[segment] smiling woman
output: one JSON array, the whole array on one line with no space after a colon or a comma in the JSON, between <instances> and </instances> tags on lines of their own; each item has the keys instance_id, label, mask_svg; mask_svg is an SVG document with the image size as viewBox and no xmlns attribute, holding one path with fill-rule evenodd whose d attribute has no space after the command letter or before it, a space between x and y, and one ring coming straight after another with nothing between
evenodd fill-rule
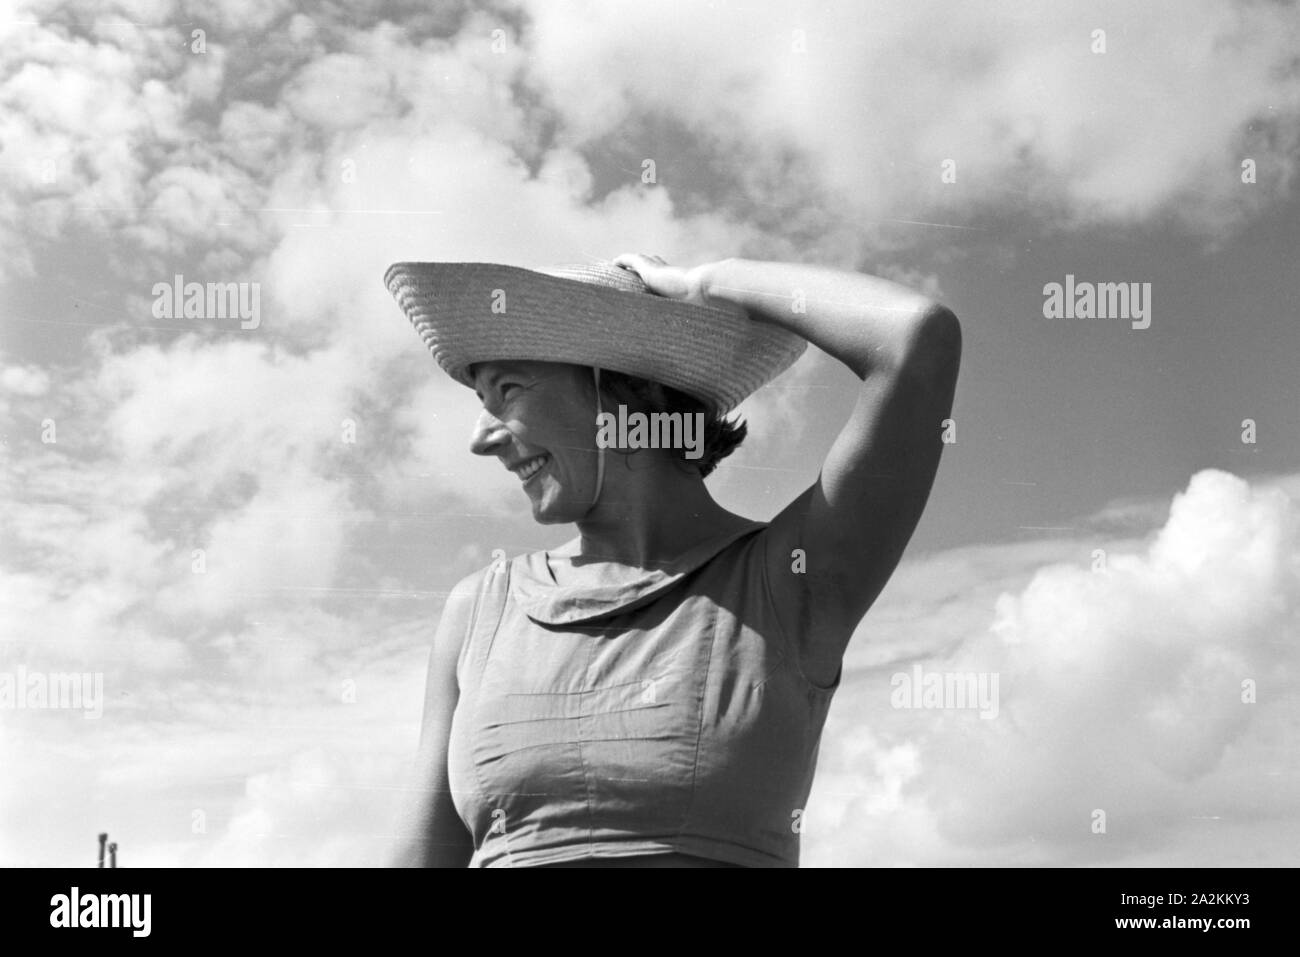
<instances>
[{"instance_id":1,"label":"smiling woman","mask_svg":"<svg viewBox=\"0 0 1300 957\"><path fill-rule=\"evenodd\" d=\"M729 260L683 271L652 257L627 255L612 263L540 272L486 264L401 263L389 268L387 283L444 370L475 390L483 405L471 442L473 453L494 456L519 477L538 523L577 525L578 535L561 547L499 561L461 581L448 599L431 651L415 804L399 863L434 866L798 866L801 824L825 720L849 636L896 566L929 495L955 385L961 338L951 311L887 280L811 267ZM713 500L702 478L743 439L744 426L725 417L740 400L790 366L809 340L838 358L863 379L860 401L811 486L768 523L733 514ZM699 412L708 422L702 456L681 448L610 448L599 439L601 418L631 397L639 412Z\"/></svg>"},{"instance_id":2,"label":"smiling woman","mask_svg":"<svg viewBox=\"0 0 1300 957\"><path fill-rule=\"evenodd\" d=\"M705 404L672 388L622 373L568 364L515 360L473 364L467 369L484 408L469 446L475 454L500 456L503 466L520 477L527 489L544 483L531 480L544 472L554 479L556 473L552 466L557 456L595 457L596 489L588 501L593 502L600 496L606 449L622 454L624 467L633 467L628 453L644 448L677 450L669 459L691 476L705 477L744 440L747 429L743 422L734 422L722 416L706 417ZM496 410L517 412L529 408L551 408L554 416L522 415L512 433L518 438L532 421L534 434L549 431L554 445L527 451L524 458L509 446L494 445L491 440ZM657 430L653 427L660 418L685 420L689 425ZM577 521L576 517L549 518L535 512L537 520L544 523ZM629 442L627 424L629 416L643 425L632 430ZM593 468L589 463L578 471L577 482ZM618 414L604 410L617 407Z\"/></svg>"},{"instance_id":3,"label":"smiling woman","mask_svg":"<svg viewBox=\"0 0 1300 957\"><path fill-rule=\"evenodd\" d=\"M475 454L499 456L505 468L518 475L529 494L535 520L546 524L575 522L598 495L591 481L597 451L591 439L591 402L584 393L580 367L552 363L513 361L482 363L474 367L473 380L483 408L469 446Z\"/></svg>"}]
</instances>

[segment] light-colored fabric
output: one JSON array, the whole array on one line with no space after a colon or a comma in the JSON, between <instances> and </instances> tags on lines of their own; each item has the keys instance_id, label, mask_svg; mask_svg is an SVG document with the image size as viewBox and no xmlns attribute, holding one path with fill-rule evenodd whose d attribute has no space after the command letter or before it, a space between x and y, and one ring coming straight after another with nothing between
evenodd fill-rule
<instances>
[{"instance_id":1,"label":"light-colored fabric","mask_svg":"<svg viewBox=\"0 0 1300 957\"><path fill-rule=\"evenodd\" d=\"M385 272L385 284L440 366L455 380L473 388L468 369L476 363L498 360L530 360L594 366L655 381L700 399L718 416L726 413L794 363L809 345L806 340L774 323L752 320L742 307L724 300L702 305L653 294L634 271L604 261L539 270L489 263L398 262Z\"/></svg>"},{"instance_id":2,"label":"light-colored fabric","mask_svg":"<svg viewBox=\"0 0 1300 957\"><path fill-rule=\"evenodd\" d=\"M453 800L475 843L471 866L528 866L584 859L676 852L749 866L797 867L801 823L816 764L819 741L835 685L815 687L800 673L795 639L781 631L765 570L766 525L756 522L736 533L705 543L662 569L640 570L604 563L580 569L582 588L557 585L546 551L521 556L490 569L458 665L460 694L451 729L448 763Z\"/></svg>"}]
</instances>

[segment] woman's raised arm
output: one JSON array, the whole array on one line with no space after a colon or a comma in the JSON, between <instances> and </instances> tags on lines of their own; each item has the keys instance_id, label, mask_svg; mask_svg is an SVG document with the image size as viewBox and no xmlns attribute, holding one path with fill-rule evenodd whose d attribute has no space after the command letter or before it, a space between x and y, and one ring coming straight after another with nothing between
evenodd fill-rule
<instances>
[{"instance_id":1,"label":"woman's raised arm","mask_svg":"<svg viewBox=\"0 0 1300 957\"><path fill-rule=\"evenodd\" d=\"M823 686L835 679L846 643L898 564L928 499L940 458L944 420L950 417L961 354L961 331L952 311L925 295L882 278L806 265L730 259L683 271L643 256L625 256L616 261L637 271L653 291L690 301L728 300L745 308L758 320L772 322L800 335L846 365L862 381L855 408L827 454L816 482L774 518L768 531L768 575L779 614L789 633L801 636L801 664L808 679Z\"/></svg>"}]
</instances>

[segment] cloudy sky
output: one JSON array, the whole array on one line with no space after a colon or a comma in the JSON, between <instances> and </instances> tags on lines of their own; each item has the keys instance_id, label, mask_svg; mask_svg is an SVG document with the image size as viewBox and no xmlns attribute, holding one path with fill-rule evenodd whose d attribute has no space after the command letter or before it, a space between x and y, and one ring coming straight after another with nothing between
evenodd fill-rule
<instances>
[{"instance_id":1,"label":"cloudy sky","mask_svg":"<svg viewBox=\"0 0 1300 957\"><path fill-rule=\"evenodd\" d=\"M426 654L447 589L501 548L512 554L561 543L573 530L535 526L515 479L467 450L475 398L439 373L380 281L394 260L485 260L531 266L653 251L684 265L730 256L805 261L886 275L940 296L963 320L965 355L949 445L931 503L902 567L856 634L827 726L804 834L804 865L1240 865L1300 863L1300 375L1300 242L1300 18L1293 3L1198 0L1158 3L546 3L4 2L0 9L0 673L102 673L103 717L65 710L0 709L0 865L87 865L108 830L125 865L326 865L383 862L419 726ZM708 482L723 505L765 520L806 487L855 400L853 376L813 348L795 367L744 405L752 437ZM999 675L999 714L893 707L892 677L915 669ZM1044 285L1075 281L1150 283L1150 328L1121 319L1044 318ZM260 321L158 317L153 285L184 280L259 284Z\"/></svg>"}]
</instances>

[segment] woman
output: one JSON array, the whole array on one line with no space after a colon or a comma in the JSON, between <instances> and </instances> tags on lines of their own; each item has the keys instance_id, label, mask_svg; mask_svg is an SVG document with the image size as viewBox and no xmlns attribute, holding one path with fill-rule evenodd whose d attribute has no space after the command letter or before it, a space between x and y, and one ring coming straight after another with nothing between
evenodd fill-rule
<instances>
[{"instance_id":1,"label":"woman","mask_svg":"<svg viewBox=\"0 0 1300 957\"><path fill-rule=\"evenodd\" d=\"M428 866L797 866L801 823L825 719L849 638L897 565L926 503L940 457L943 422L950 414L961 350L958 320L941 304L885 279L809 266L730 259L683 270L655 257L624 254L612 263L545 273L488 264L398 263L385 281L444 369L474 390L484 405L470 445L518 475L538 523L576 523L579 535L563 547L496 563L461 582L448 597L431 652L412 833L398 863ZM703 477L744 438L744 427L724 417L740 400L791 364L809 341L842 362L862 381L857 402L812 485L767 523L751 521L716 504ZM703 439L676 432L678 448L610 446L609 415L674 414L705 425Z\"/></svg>"}]
</instances>

